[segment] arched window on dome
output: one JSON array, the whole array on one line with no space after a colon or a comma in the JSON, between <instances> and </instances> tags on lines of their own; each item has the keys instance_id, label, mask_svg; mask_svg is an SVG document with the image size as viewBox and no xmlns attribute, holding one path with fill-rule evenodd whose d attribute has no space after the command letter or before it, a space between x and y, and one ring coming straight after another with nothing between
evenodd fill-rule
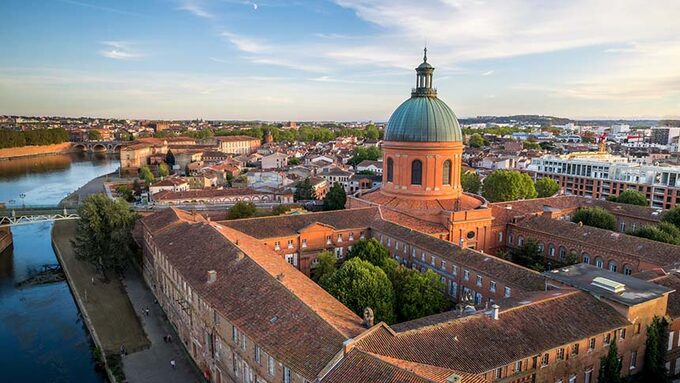
<instances>
[{"instance_id":1,"label":"arched window on dome","mask_svg":"<svg viewBox=\"0 0 680 383\"><path fill-rule=\"evenodd\" d=\"M451 185L451 172L452 164L451 160L447 160L443 162L442 173L442 184L445 185Z\"/></svg>"},{"instance_id":2,"label":"arched window on dome","mask_svg":"<svg viewBox=\"0 0 680 383\"><path fill-rule=\"evenodd\" d=\"M422 162L419 160L415 160L412 162L411 175L411 184L414 185L422 185Z\"/></svg>"},{"instance_id":3,"label":"arched window on dome","mask_svg":"<svg viewBox=\"0 0 680 383\"><path fill-rule=\"evenodd\" d=\"M387 159L387 182L393 182L393 160L391 157Z\"/></svg>"}]
</instances>

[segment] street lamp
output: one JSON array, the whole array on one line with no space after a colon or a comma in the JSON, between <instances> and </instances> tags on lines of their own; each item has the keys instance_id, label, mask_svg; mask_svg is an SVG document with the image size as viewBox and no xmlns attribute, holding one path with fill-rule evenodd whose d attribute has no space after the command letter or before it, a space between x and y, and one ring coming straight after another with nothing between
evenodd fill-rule
<instances>
[{"instance_id":1,"label":"street lamp","mask_svg":"<svg viewBox=\"0 0 680 383\"><path fill-rule=\"evenodd\" d=\"M26 196L26 194L25 193L21 193L19 196L22 200L22 208L25 208L25 200L24 200Z\"/></svg>"}]
</instances>

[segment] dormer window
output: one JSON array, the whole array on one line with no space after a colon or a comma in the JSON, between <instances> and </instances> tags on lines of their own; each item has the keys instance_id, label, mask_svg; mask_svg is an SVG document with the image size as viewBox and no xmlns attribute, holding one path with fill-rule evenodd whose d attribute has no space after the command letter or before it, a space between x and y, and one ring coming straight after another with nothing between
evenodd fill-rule
<instances>
[{"instance_id":1,"label":"dormer window","mask_svg":"<svg viewBox=\"0 0 680 383\"><path fill-rule=\"evenodd\" d=\"M306 248L307 246L307 239L302 239L302 243L301 246L302 248Z\"/></svg>"},{"instance_id":2,"label":"dormer window","mask_svg":"<svg viewBox=\"0 0 680 383\"><path fill-rule=\"evenodd\" d=\"M289 238L288 243L287 245L289 249L293 248L293 241L294 240L290 239Z\"/></svg>"},{"instance_id":3,"label":"dormer window","mask_svg":"<svg viewBox=\"0 0 680 383\"><path fill-rule=\"evenodd\" d=\"M278 242L277 240L274 244L275 250L279 250L281 249L280 244L279 240Z\"/></svg>"},{"instance_id":4,"label":"dormer window","mask_svg":"<svg viewBox=\"0 0 680 383\"><path fill-rule=\"evenodd\" d=\"M329 235L327 235L326 238L326 244L331 244L332 242L331 236Z\"/></svg>"},{"instance_id":5,"label":"dormer window","mask_svg":"<svg viewBox=\"0 0 680 383\"><path fill-rule=\"evenodd\" d=\"M337 238L337 242L343 242L343 239L342 234L338 234Z\"/></svg>"},{"instance_id":6,"label":"dormer window","mask_svg":"<svg viewBox=\"0 0 680 383\"><path fill-rule=\"evenodd\" d=\"M349 240L352 241L354 240L354 237L353 232L350 232L349 236Z\"/></svg>"}]
</instances>

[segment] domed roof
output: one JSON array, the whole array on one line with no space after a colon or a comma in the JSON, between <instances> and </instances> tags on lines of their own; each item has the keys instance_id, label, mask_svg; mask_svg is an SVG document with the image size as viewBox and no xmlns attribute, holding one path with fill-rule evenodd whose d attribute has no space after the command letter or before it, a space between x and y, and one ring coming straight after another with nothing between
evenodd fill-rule
<instances>
[{"instance_id":1,"label":"domed roof","mask_svg":"<svg viewBox=\"0 0 680 383\"><path fill-rule=\"evenodd\" d=\"M388 122L384 137L384 141L436 142L463 141L463 135L457 119L452 110L442 101L435 96L412 96L411 98L403 102L393 113Z\"/></svg>"}]
</instances>

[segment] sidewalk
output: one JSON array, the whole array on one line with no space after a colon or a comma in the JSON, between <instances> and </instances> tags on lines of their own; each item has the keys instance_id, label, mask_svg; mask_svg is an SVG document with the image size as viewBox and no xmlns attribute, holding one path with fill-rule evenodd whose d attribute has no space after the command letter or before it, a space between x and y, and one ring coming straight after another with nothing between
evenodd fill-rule
<instances>
[{"instance_id":1,"label":"sidewalk","mask_svg":"<svg viewBox=\"0 0 680 383\"><path fill-rule=\"evenodd\" d=\"M142 320L142 325L151 343L150 348L123 357L123 367L128 382L133 383L141 382L148 383L176 383L203 382L202 378L189 359L180 341L173 332L169 323L163 318L162 310L158 304L154 303L155 298L144 282L141 275L136 269L130 268L124 278L125 287L134 309ZM163 335L173 334L172 343L163 342ZM176 361L176 369L172 368L170 364L171 359ZM149 316L144 315L144 310L149 307Z\"/></svg>"}]
</instances>

